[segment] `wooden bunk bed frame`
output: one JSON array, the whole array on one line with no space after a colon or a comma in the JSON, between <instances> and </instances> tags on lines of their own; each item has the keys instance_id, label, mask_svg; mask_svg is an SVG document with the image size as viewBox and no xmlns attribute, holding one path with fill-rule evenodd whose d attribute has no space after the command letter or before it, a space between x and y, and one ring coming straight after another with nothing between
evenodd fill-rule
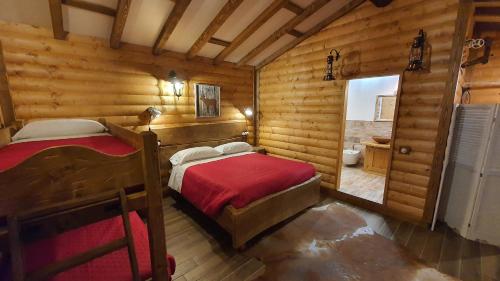
<instances>
[{"instance_id":1,"label":"wooden bunk bed frame","mask_svg":"<svg viewBox=\"0 0 500 281\"><path fill-rule=\"evenodd\" d=\"M95 205L96 199L125 190L130 211L146 209L153 280L167 280L166 242L163 216L162 189L158 157L158 147L157 136L151 132L138 133L111 123L100 120L109 130L112 135L135 147L138 151L122 156L110 156L85 147L75 146L63 146L46 149L34 155L13 168L0 172L0 235L0 250L8 252L8 242L7 217L18 216L24 217L23 233L29 234L21 238L26 241L38 239L87 224L120 215L120 200L115 195ZM9 143L15 126L0 128L0 144ZM63 210L69 210L51 220L40 220L52 212L61 214Z\"/></svg>"},{"instance_id":2,"label":"wooden bunk bed frame","mask_svg":"<svg viewBox=\"0 0 500 281\"><path fill-rule=\"evenodd\" d=\"M220 215L215 218L216 222L231 235L233 248L243 248L248 241L263 231L287 219L320 201L320 177L316 176L309 181L286 190L265 197L250 204L244 208L236 209L230 205L226 206ZM202 146L213 146L236 141L246 141L246 136L242 133L247 131L245 122L231 122L229 123L219 123L157 129L154 130L161 142L160 151L160 161L165 182L167 182L172 167L169 159L176 152L186 148Z\"/></svg>"}]
</instances>

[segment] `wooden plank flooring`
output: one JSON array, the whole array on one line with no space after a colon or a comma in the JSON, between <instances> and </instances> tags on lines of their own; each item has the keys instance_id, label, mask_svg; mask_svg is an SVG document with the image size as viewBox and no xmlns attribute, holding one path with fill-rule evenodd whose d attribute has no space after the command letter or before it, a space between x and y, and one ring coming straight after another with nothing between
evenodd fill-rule
<instances>
[{"instance_id":1,"label":"wooden plank flooring","mask_svg":"<svg viewBox=\"0 0 500 281\"><path fill-rule=\"evenodd\" d=\"M191 206L181 202L176 203L172 198L165 198L165 216L168 252L176 257L177 269L173 280L180 281L209 280L230 281L252 280L260 276L265 271L265 265L257 259L248 256L248 251L244 254L234 251L231 247L230 237L214 223L202 215ZM436 231L432 232L425 228L407 222L403 222L352 206L345 203L341 203L360 215L374 231L388 239L396 241L407 248L409 255L417 258L426 264L452 276L467 281L500 281L500 249L495 247L464 239L456 234L444 224L438 225ZM263 234L250 245L258 245L262 238L273 233L288 224L284 223ZM326 204L336 202L332 199L327 199L320 204Z\"/></svg>"},{"instance_id":2,"label":"wooden plank flooring","mask_svg":"<svg viewBox=\"0 0 500 281\"><path fill-rule=\"evenodd\" d=\"M167 252L175 257L177 265L176 271L173 277L174 281L234 281L253 280L264 272L265 265L256 259L237 252L230 247L231 243L226 234L216 227L213 226L209 220L205 220L194 211L191 206L186 206L180 203L176 203L172 198L168 197L164 199L164 208L167 242ZM206 229L210 230L208 233Z\"/></svg>"}]
</instances>

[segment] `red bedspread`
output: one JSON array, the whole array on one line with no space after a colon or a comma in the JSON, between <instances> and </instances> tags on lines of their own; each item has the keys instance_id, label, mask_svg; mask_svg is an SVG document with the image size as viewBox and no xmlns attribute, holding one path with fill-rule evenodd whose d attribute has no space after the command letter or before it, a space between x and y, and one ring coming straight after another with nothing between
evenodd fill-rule
<instances>
[{"instance_id":1,"label":"red bedspread","mask_svg":"<svg viewBox=\"0 0 500 281\"><path fill-rule=\"evenodd\" d=\"M89 225L63 233L53 238L37 241L24 247L25 263L25 270L29 272L53 262L70 257L101 245L103 245L124 236L122 218L119 216L113 218ZM118 281L127 280L132 280L132 275L129 260L127 248L126 247L59 274L50 279L52 281L64 281L111 280ZM131 225L141 279L144 280L151 277L151 267L147 227L139 217L136 212L131 212L130 217ZM168 257L169 270L172 275L175 270L175 261L173 257ZM3 272L1 280L9 280L9 272Z\"/></svg>"},{"instance_id":2,"label":"red bedspread","mask_svg":"<svg viewBox=\"0 0 500 281\"><path fill-rule=\"evenodd\" d=\"M121 155L125 155L134 152L136 149L117 138L112 136L93 136L89 137L38 141L25 142L8 145L0 149L0 171L6 170L15 166L37 153L48 148L60 146L82 146L90 148L103 153L116 156Z\"/></svg>"},{"instance_id":3,"label":"red bedspread","mask_svg":"<svg viewBox=\"0 0 500 281\"><path fill-rule=\"evenodd\" d=\"M192 166L185 171L181 191L182 195L206 214L213 217L219 214L223 207L229 203L236 208L242 208L252 202L274 193L284 190L301 183L315 176L315 170L312 165L305 163L283 159L256 153L228 158Z\"/></svg>"}]
</instances>

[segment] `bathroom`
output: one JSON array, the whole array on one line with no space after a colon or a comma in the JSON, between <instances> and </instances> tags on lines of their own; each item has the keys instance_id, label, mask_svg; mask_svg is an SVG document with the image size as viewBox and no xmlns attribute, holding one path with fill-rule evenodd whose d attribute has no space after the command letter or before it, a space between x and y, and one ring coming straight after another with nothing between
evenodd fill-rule
<instances>
[{"instance_id":1,"label":"bathroom","mask_svg":"<svg viewBox=\"0 0 500 281\"><path fill-rule=\"evenodd\" d=\"M392 136L393 122L399 83L399 75L375 77L351 80L350 79L346 96L346 109L343 140L344 146L341 169L339 191L380 204L383 202L387 170L390 152L390 141Z\"/></svg>"}]
</instances>

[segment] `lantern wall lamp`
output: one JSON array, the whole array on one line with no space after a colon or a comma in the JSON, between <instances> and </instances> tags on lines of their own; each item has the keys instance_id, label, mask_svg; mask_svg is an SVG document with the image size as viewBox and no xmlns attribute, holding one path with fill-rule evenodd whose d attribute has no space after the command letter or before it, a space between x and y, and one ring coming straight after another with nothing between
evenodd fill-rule
<instances>
[{"instance_id":1,"label":"lantern wall lamp","mask_svg":"<svg viewBox=\"0 0 500 281\"><path fill-rule=\"evenodd\" d=\"M331 81L336 79L333 74L333 63L334 61L338 61L340 57L340 53L338 50L334 49L332 49L327 57L327 64L325 72L325 75L323 79L325 81Z\"/></svg>"},{"instance_id":2,"label":"lantern wall lamp","mask_svg":"<svg viewBox=\"0 0 500 281\"><path fill-rule=\"evenodd\" d=\"M169 81L172 85L173 89L173 94L178 98L182 96L183 94L184 85L183 81L177 78L177 76L176 72L172 70L173 71L170 71L168 75Z\"/></svg>"},{"instance_id":3,"label":"lantern wall lamp","mask_svg":"<svg viewBox=\"0 0 500 281\"><path fill-rule=\"evenodd\" d=\"M408 71L416 71L421 70L425 67L423 67L424 63L424 55L426 36L426 34L421 28L417 37L415 37L411 46L409 57L409 61L408 65L406 69Z\"/></svg>"}]
</instances>

